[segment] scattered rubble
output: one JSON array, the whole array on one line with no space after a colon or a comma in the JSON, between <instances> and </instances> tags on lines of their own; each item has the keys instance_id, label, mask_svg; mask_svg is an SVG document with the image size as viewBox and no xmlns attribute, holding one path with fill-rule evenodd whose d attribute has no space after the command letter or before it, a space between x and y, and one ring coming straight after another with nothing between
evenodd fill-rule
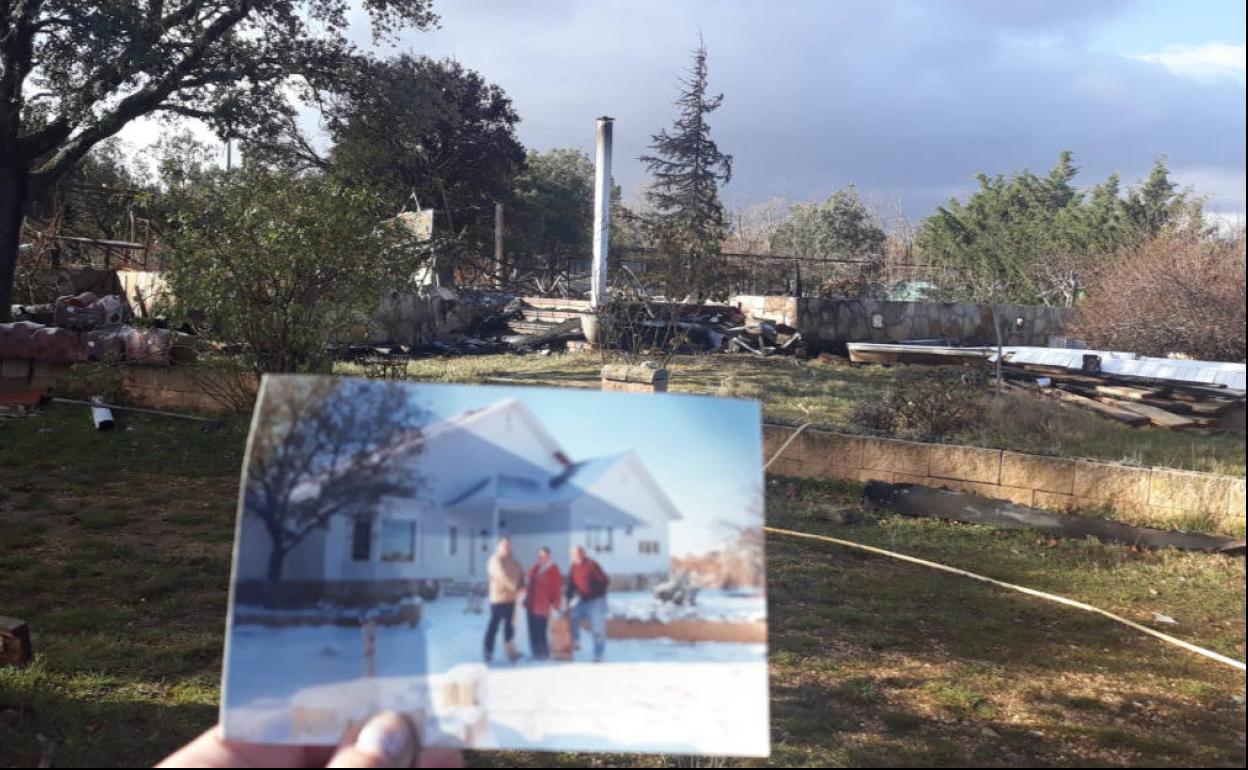
<instances>
[{"instance_id":1,"label":"scattered rubble","mask_svg":"<svg viewBox=\"0 0 1248 770\"><path fill-rule=\"evenodd\" d=\"M678 606L696 606L699 589L693 582L688 572L681 572L655 587L652 592L653 596L661 602L672 604Z\"/></svg>"},{"instance_id":2,"label":"scattered rubble","mask_svg":"<svg viewBox=\"0 0 1248 770\"><path fill-rule=\"evenodd\" d=\"M1068 348L1006 347L1002 350L1001 367L1006 387L1053 399L1132 426L1153 425L1170 429L1220 429L1230 413L1245 409L1245 364L1141 356L1129 353ZM861 363L995 366L998 354L996 347L961 347L942 340L925 340L899 344L849 343L850 360Z\"/></svg>"},{"instance_id":3,"label":"scattered rubble","mask_svg":"<svg viewBox=\"0 0 1248 770\"><path fill-rule=\"evenodd\" d=\"M637 351L674 348L681 353L736 351L762 356L805 354L800 333L793 327L769 321L749 321L740 309L725 305L650 302L615 305L597 314L584 299L522 297L498 292L454 291L441 287L425 287L417 294L389 293L375 321L377 339L366 345L345 345L337 352L343 358L365 364L375 376L383 376L381 358L556 351L589 348L586 330L595 326L605 331L610 347Z\"/></svg>"},{"instance_id":4,"label":"scattered rubble","mask_svg":"<svg viewBox=\"0 0 1248 770\"><path fill-rule=\"evenodd\" d=\"M1231 412L1244 409L1246 392L1216 381L1202 382L1106 371L1101 356L1093 353L1085 354L1078 370L1050 364L1011 363L1008 352L1002 370L1008 387L1046 397L1134 426L1153 425L1174 430L1188 429L1205 430L1217 429Z\"/></svg>"},{"instance_id":5,"label":"scattered rubble","mask_svg":"<svg viewBox=\"0 0 1248 770\"><path fill-rule=\"evenodd\" d=\"M38 323L27 319L0 325L0 361L30 361L52 364L71 364L86 361L112 360L161 365L195 360L198 356L198 342L194 335L165 328L138 328L124 322L130 317L129 307L119 295L98 296L88 291L82 294L59 297L54 306L52 323Z\"/></svg>"}]
</instances>

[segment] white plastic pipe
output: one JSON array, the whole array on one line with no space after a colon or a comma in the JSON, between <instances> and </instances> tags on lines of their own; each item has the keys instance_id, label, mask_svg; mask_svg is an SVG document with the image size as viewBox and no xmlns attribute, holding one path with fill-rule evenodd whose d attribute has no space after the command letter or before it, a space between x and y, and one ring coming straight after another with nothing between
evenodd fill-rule
<instances>
[{"instance_id":1,"label":"white plastic pipe","mask_svg":"<svg viewBox=\"0 0 1248 770\"><path fill-rule=\"evenodd\" d=\"M92 400L91 413L95 428L99 431L105 431L112 430L115 426L113 415L110 409L104 406L97 404L102 404L102 399L95 396Z\"/></svg>"}]
</instances>

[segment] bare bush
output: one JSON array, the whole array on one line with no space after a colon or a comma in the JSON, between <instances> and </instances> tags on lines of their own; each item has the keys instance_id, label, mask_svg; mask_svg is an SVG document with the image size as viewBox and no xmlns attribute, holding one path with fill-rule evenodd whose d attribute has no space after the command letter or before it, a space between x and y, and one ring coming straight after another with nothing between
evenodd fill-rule
<instances>
[{"instance_id":1,"label":"bare bush","mask_svg":"<svg viewBox=\"0 0 1248 770\"><path fill-rule=\"evenodd\" d=\"M255 403L259 386L259 378L251 368L233 359L214 357L206 357L187 369L197 390L206 395L223 411L230 414L250 414Z\"/></svg>"},{"instance_id":2,"label":"bare bush","mask_svg":"<svg viewBox=\"0 0 1248 770\"><path fill-rule=\"evenodd\" d=\"M1124 252L1094 278L1088 298L1079 305L1073 332L1097 348L1123 350L1158 356L1180 353L1204 360L1245 361L1245 235L1242 229L1228 236L1213 237L1199 228L1190 227L1165 231Z\"/></svg>"},{"instance_id":3,"label":"bare bush","mask_svg":"<svg viewBox=\"0 0 1248 770\"><path fill-rule=\"evenodd\" d=\"M947 440L972 427L983 408L983 403L988 394L986 372L980 367L917 367L901 370L893 386L877 401L867 401L856 409L852 418L855 425L866 431L922 440Z\"/></svg>"},{"instance_id":4,"label":"bare bush","mask_svg":"<svg viewBox=\"0 0 1248 770\"><path fill-rule=\"evenodd\" d=\"M77 363L73 365L68 373L56 384L56 392L58 396L82 400L90 400L97 397L108 403L124 402L126 398L126 389L124 367L118 359L110 357L102 361Z\"/></svg>"}]
</instances>

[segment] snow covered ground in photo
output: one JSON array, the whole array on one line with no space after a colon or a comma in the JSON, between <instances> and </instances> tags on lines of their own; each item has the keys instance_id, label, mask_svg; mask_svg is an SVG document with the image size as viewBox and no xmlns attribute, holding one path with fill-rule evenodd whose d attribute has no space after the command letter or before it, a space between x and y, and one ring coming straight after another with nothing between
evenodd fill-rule
<instances>
[{"instance_id":1,"label":"snow covered ground in photo","mask_svg":"<svg viewBox=\"0 0 1248 770\"><path fill-rule=\"evenodd\" d=\"M228 736L243 740L290 743L336 743L348 724L382 708L396 708L425 719L428 744L544 750L596 750L765 756L769 748L766 644L706 642L690 643L661 639L608 640L604 663L588 662L589 634L584 634L576 662L530 660L523 612L517 612L516 641L525 657L515 664L496 663L487 669L480 667L486 614L466 613L466 600L446 597L426 603L419 627L383 626L376 628L374 677L365 679L365 636L359 627L239 625L232 630L228 652L224 719ZM693 615L669 615L680 619L759 620L766 616L763 596L704 591ZM666 617L648 593L617 593L608 598L612 616L636 619ZM444 677L481 670L480 709L446 702Z\"/></svg>"}]
</instances>

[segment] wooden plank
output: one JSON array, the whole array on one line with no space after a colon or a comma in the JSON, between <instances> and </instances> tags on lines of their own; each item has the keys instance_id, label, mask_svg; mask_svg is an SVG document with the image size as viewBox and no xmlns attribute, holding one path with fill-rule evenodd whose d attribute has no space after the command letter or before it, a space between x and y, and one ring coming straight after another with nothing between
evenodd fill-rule
<instances>
[{"instance_id":1,"label":"wooden plank","mask_svg":"<svg viewBox=\"0 0 1248 770\"><path fill-rule=\"evenodd\" d=\"M1117 402L1115 408L1122 409L1146 418L1152 424L1170 429L1176 429L1189 427L1199 424L1198 420L1191 417L1177 414L1148 404L1133 402Z\"/></svg>"},{"instance_id":2,"label":"wooden plank","mask_svg":"<svg viewBox=\"0 0 1248 770\"><path fill-rule=\"evenodd\" d=\"M1195 383L1131 375L1116 374L1103 372L1097 375L1088 375L1057 367L1027 364L1020 367L1028 376L1046 376L1056 381L1078 383L1092 385L1117 385L1133 387L1162 388L1172 391L1170 397L1180 397L1184 395L1194 399L1211 398L1224 398L1243 399L1243 392L1229 389L1224 385Z\"/></svg>"},{"instance_id":3,"label":"wooden plank","mask_svg":"<svg viewBox=\"0 0 1248 770\"><path fill-rule=\"evenodd\" d=\"M538 308L555 309L577 312L592 312L589 302L585 300L566 298L522 297L522 301L527 305Z\"/></svg>"},{"instance_id":4,"label":"wooden plank","mask_svg":"<svg viewBox=\"0 0 1248 770\"><path fill-rule=\"evenodd\" d=\"M1094 387L1098 394L1124 400L1138 401L1150 398L1164 397L1169 393L1168 389L1162 388L1144 388L1132 386L1114 385L1098 385Z\"/></svg>"},{"instance_id":5,"label":"wooden plank","mask_svg":"<svg viewBox=\"0 0 1248 770\"><path fill-rule=\"evenodd\" d=\"M1149 424L1150 418L1115 405L1107 404L1086 396L1060 389L1052 389L1054 397L1065 403L1085 409L1129 425L1138 427Z\"/></svg>"},{"instance_id":6,"label":"wooden plank","mask_svg":"<svg viewBox=\"0 0 1248 770\"><path fill-rule=\"evenodd\" d=\"M1183 404L1190 409L1193 414L1212 417L1220 416L1232 410L1238 406L1237 402L1222 400L1209 400L1211 401L1188 402L1174 402Z\"/></svg>"}]
</instances>

